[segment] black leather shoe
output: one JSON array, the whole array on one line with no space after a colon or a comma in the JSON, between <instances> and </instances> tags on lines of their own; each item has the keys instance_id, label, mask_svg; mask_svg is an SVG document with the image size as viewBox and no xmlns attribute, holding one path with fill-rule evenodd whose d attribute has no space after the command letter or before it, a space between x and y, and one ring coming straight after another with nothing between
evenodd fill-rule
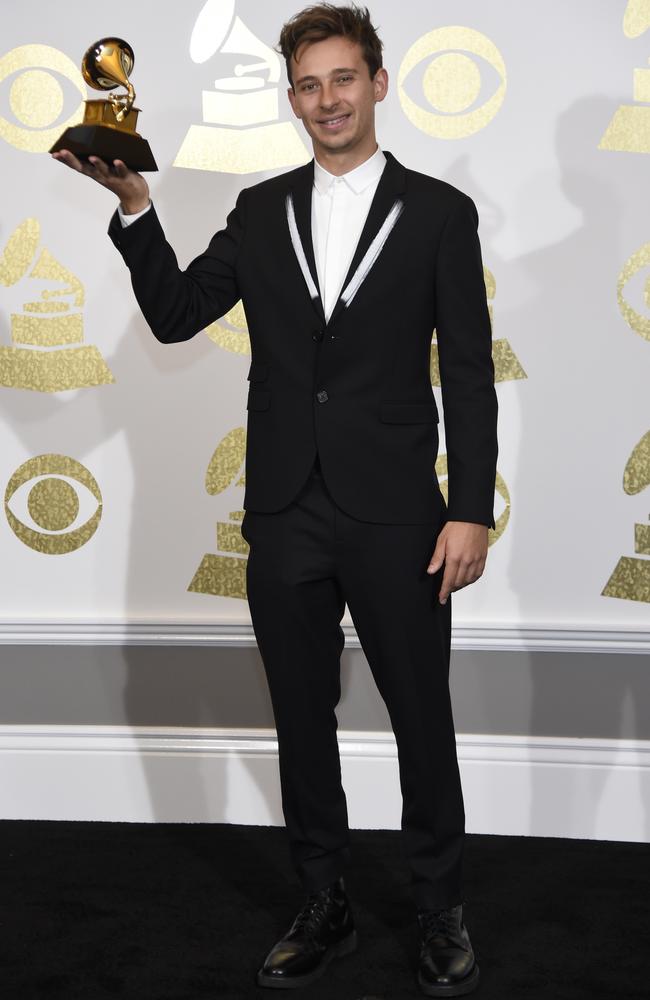
<instances>
[{"instance_id":1,"label":"black leather shoe","mask_svg":"<svg viewBox=\"0 0 650 1000\"><path fill-rule=\"evenodd\" d=\"M285 936L280 939L270 951L256 977L258 986L277 988L296 988L307 985L322 976L331 960L356 950L357 937L342 877L324 889L311 893Z\"/></svg>"},{"instance_id":2,"label":"black leather shoe","mask_svg":"<svg viewBox=\"0 0 650 1000\"><path fill-rule=\"evenodd\" d=\"M419 986L426 996L439 997L453 997L468 994L478 986L479 974L468 932L462 920L462 903L452 908L438 911L426 910L418 912L418 919L421 935L421 948L418 975Z\"/></svg>"}]
</instances>

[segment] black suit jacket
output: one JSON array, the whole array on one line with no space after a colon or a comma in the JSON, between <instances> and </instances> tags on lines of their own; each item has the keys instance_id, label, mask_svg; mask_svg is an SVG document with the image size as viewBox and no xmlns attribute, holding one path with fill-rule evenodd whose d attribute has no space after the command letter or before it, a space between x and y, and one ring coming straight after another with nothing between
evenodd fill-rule
<instances>
[{"instance_id":1,"label":"black suit jacket","mask_svg":"<svg viewBox=\"0 0 650 1000\"><path fill-rule=\"evenodd\" d=\"M406 168L390 152L337 304L326 323L319 294L311 233L311 201L315 161L242 190L224 228L215 234L206 250L182 272L153 209L125 229L115 213L108 232L129 267L136 298L156 338L165 343L188 340L243 299L252 348L248 396L245 509L274 513L290 503L305 482L318 449L323 475L334 500L353 517L380 523L439 523L446 513L434 470L438 447L438 414L430 378L430 352L433 330L437 331L449 478L448 519L492 525L497 451L497 406L491 350L491 333L474 201L450 184Z\"/></svg>"}]
</instances>

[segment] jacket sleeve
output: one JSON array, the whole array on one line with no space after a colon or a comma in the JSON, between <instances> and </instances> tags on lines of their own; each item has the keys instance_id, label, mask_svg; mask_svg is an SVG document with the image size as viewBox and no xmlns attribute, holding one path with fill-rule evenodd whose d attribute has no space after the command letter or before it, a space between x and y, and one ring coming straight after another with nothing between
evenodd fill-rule
<instances>
[{"instance_id":1,"label":"jacket sleeve","mask_svg":"<svg viewBox=\"0 0 650 1000\"><path fill-rule=\"evenodd\" d=\"M180 269L174 251L166 239L154 207L127 227L123 227L116 211L111 219L108 234L130 270L132 285L140 308L155 337L163 343L186 341L231 309L240 297L236 274L236 264L245 231L244 213L246 189L240 192L235 206L228 216L225 227L214 235L204 253L195 258L184 271Z\"/></svg>"},{"instance_id":2,"label":"jacket sleeve","mask_svg":"<svg viewBox=\"0 0 650 1000\"><path fill-rule=\"evenodd\" d=\"M478 235L478 213L473 200L464 194L450 212L441 237L436 268L436 327L447 453L449 498L447 518L453 520L480 523L494 527L494 499L497 453L497 400L494 384L491 326L486 296L481 251Z\"/></svg>"}]
</instances>

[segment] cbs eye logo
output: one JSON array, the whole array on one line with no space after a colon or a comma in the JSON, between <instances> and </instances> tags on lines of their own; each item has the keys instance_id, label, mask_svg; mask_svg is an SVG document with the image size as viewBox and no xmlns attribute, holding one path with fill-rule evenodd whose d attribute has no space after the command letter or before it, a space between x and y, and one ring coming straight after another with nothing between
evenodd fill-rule
<instances>
[{"instance_id":1,"label":"cbs eye logo","mask_svg":"<svg viewBox=\"0 0 650 1000\"><path fill-rule=\"evenodd\" d=\"M80 122L83 102L78 102L77 90L84 100L86 92L81 73L66 54L50 46L34 44L17 47L0 58L0 137L17 149L30 152L46 152L54 143L65 128ZM8 106L14 121L3 115ZM66 104L69 110L66 117L62 118Z\"/></svg>"},{"instance_id":2,"label":"cbs eye logo","mask_svg":"<svg viewBox=\"0 0 650 1000\"><path fill-rule=\"evenodd\" d=\"M503 103L506 87L506 68L502 55L491 40L476 30L460 26L447 26L432 31L418 39L407 52L400 67L398 77L398 93L401 105L408 119L420 130L436 138L455 139L469 136L484 128L495 116ZM415 102L405 91L404 82L415 66L428 56L434 56L424 71L421 84L425 96L434 111L430 111ZM478 57L495 71L499 79L499 86L489 99L475 108L482 88L482 67L473 57Z\"/></svg>"},{"instance_id":3,"label":"cbs eye logo","mask_svg":"<svg viewBox=\"0 0 650 1000\"><path fill-rule=\"evenodd\" d=\"M650 342L650 315L644 315L631 306L624 294L624 290L644 268L650 268L650 243L646 243L631 255L625 263L622 269L617 282L617 297L619 309L627 324L637 333ZM639 280L643 285L642 295L645 306L650 310L650 274L646 274L644 282L642 275Z\"/></svg>"},{"instance_id":4,"label":"cbs eye logo","mask_svg":"<svg viewBox=\"0 0 650 1000\"><path fill-rule=\"evenodd\" d=\"M30 459L18 468L9 481L5 493L5 511L10 527L21 542L39 553L58 555L71 552L83 546L95 533L102 515L102 497L96 480L82 464L67 456L52 454L44 454ZM25 506L33 522L44 531L37 530L24 523L10 507L12 498L15 505ZM92 497L97 503L94 513L78 527L68 530L78 518L82 507L87 513ZM68 481L74 481L84 487L89 496L80 498L80 491ZM30 490L20 489L32 479L37 480Z\"/></svg>"}]
</instances>

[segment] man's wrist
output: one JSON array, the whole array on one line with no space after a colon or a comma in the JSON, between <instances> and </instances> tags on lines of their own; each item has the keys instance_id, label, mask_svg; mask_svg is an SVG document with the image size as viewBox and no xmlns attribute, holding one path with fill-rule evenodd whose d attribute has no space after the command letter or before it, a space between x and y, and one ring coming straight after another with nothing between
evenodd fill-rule
<instances>
[{"instance_id":1,"label":"man's wrist","mask_svg":"<svg viewBox=\"0 0 650 1000\"><path fill-rule=\"evenodd\" d=\"M127 216L139 214L149 207L150 203L149 196L145 199L141 199L137 201L131 202L120 201L120 207L122 211L122 214Z\"/></svg>"}]
</instances>

